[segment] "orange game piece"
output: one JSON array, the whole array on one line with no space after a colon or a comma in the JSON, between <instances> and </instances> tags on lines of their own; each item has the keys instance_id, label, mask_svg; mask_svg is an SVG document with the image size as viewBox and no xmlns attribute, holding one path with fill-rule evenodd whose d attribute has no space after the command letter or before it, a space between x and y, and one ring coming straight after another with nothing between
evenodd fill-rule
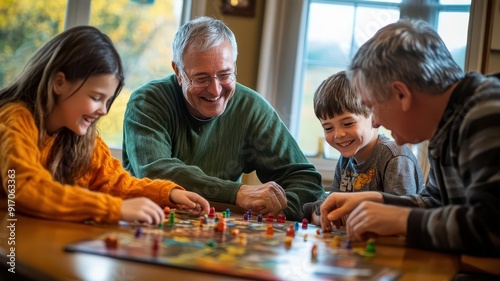
<instances>
[{"instance_id":1,"label":"orange game piece","mask_svg":"<svg viewBox=\"0 0 500 281\"><path fill-rule=\"evenodd\" d=\"M214 228L216 232L222 232L226 231L227 227L227 225L225 221L221 219L222 220L219 220L217 225Z\"/></svg>"},{"instance_id":2,"label":"orange game piece","mask_svg":"<svg viewBox=\"0 0 500 281\"><path fill-rule=\"evenodd\" d=\"M274 231L273 226L272 224L268 224L267 226L266 235L270 237L272 237L274 235Z\"/></svg>"},{"instance_id":3,"label":"orange game piece","mask_svg":"<svg viewBox=\"0 0 500 281\"><path fill-rule=\"evenodd\" d=\"M248 245L247 244L247 238L245 233L240 233L242 234L238 235L238 244L242 246Z\"/></svg>"},{"instance_id":4,"label":"orange game piece","mask_svg":"<svg viewBox=\"0 0 500 281\"><path fill-rule=\"evenodd\" d=\"M237 236L239 234L239 230L237 229L233 229L231 232L231 233L233 236Z\"/></svg>"},{"instance_id":5,"label":"orange game piece","mask_svg":"<svg viewBox=\"0 0 500 281\"><path fill-rule=\"evenodd\" d=\"M311 251L311 255L312 259L317 259L317 253L318 249L317 251L318 246L315 244L313 244Z\"/></svg>"},{"instance_id":6,"label":"orange game piece","mask_svg":"<svg viewBox=\"0 0 500 281\"><path fill-rule=\"evenodd\" d=\"M109 249L117 249L118 247L118 240L116 236L114 235L108 235L104 240L106 248Z\"/></svg>"},{"instance_id":7,"label":"orange game piece","mask_svg":"<svg viewBox=\"0 0 500 281\"><path fill-rule=\"evenodd\" d=\"M167 215L169 215L171 211L171 208L167 206L164 208L164 213Z\"/></svg>"}]
</instances>

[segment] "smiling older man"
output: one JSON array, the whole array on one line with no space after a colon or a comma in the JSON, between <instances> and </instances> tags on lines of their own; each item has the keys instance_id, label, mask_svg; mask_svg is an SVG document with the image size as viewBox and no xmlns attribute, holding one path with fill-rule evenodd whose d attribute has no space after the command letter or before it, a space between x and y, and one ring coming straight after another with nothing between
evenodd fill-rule
<instances>
[{"instance_id":1,"label":"smiling older man","mask_svg":"<svg viewBox=\"0 0 500 281\"><path fill-rule=\"evenodd\" d=\"M140 177L171 179L189 190L199 193L208 200L231 204L263 214L284 212L288 219L299 220L303 218L301 208L304 203L318 200L324 192L321 182L321 176L307 160L274 109L256 92L236 82L237 46L233 32L221 21L206 16L191 21L181 27L174 38L173 49L174 56L172 64L175 74L146 84L135 91L129 100L125 114L123 150L124 166L133 174ZM255 171L263 184L247 185L239 182L243 173L248 173Z\"/></svg>"}]
</instances>

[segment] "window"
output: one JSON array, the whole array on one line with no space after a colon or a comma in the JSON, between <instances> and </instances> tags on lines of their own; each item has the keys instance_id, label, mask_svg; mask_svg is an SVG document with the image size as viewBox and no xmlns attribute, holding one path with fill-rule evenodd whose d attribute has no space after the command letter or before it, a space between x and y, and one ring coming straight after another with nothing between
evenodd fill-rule
<instances>
[{"instance_id":1,"label":"window","mask_svg":"<svg viewBox=\"0 0 500 281\"><path fill-rule=\"evenodd\" d=\"M176 0L119 0L111 1L69 0L42 1L32 0L21 0L17 1L3 1L0 5L0 10L4 11L0 16L0 35L2 39L0 43L0 87L6 86L20 71L23 65L36 49L66 28L72 26L89 24L97 27L111 38L122 58L125 69L125 86L107 116L99 121L98 128L100 134L110 147L121 148L123 116L126 104L132 91L142 84L154 79L164 77L172 73L171 64L172 57L171 50L172 41L175 33L181 24L181 16L183 9L183 5L190 4L190 1Z\"/></svg>"},{"instance_id":2,"label":"window","mask_svg":"<svg viewBox=\"0 0 500 281\"><path fill-rule=\"evenodd\" d=\"M327 0L281 1L267 1L263 27L263 32L257 84L257 89L275 108L304 152L322 175L326 186L333 178L333 171L339 154L322 141L323 131L313 112L312 97L320 82L337 71L346 68L348 63L359 47L381 27L402 17L417 17L425 19L435 26L459 64L463 65L465 70L480 70L482 61L482 31L486 28L484 23L487 7L486 1L455 0L388 0L384 1L370 0ZM325 151L317 155L322 145Z\"/></svg>"},{"instance_id":3,"label":"window","mask_svg":"<svg viewBox=\"0 0 500 281\"><path fill-rule=\"evenodd\" d=\"M123 134L123 118L127 103L133 90L150 80L162 78L173 73L171 65L172 57L172 42L175 33L180 26L182 5L182 0L157 1L127 0L117 0L113 1L91 1L90 25L97 27L111 38L122 58L125 70L125 86L106 117L101 119L98 125L100 134L110 147L121 149Z\"/></svg>"},{"instance_id":4,"label":"window","mask_svg":"<svg viewBox=\"0 0 500 281\"><path fill-rule=\"evenodd\" d=\"M337 151L321 141L323 136L323 130L314 114L312 99L314 92L322 81L338 71L346 69L350 60L354 55L358 48L380 28L403 17L420 17L431 23L442 37L456 61L464 68L470 5L470 1L400 1L396 0L388 1L336 1L310 0L308 5L307 18L305 22L305 35L303 56L299 58L300 64L297 74L302 82L299 92L299 112L296 117L300 120L296 124L297 139L303 151L308 155L318 155L318 151L324 151L323 157L336 159L340 156ZM390 137L390 132L381 127L380 131Z\"/></svg>"},{"instance_id":5,"label":"window","mask_svg":"<svg viewBox=\"0 0 500 281\"><path fill-rule=\"evenodd\" d=\"M25 0L20 0L16 1L4 1L0 2L0 34L0 75L0 88L6 86L21 70L27 60L38 47L57 34L63 31L66 6L66 1L47 1Z\"/></svg>"}]
</instances>

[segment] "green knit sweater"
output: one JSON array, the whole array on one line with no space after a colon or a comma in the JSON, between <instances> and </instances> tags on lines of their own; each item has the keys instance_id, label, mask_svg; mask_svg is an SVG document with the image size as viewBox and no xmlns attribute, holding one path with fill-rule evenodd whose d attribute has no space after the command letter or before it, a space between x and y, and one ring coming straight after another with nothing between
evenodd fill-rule
<instances>
[{"instance_id":1,"label":"green knit sweater","mask_svg":"<svg viewBox=\"0 0 500 281\"><path fill-rule=\"evenodd\" d=\"M305 157L286 127L270 104L256 92L238 83L233 97L229 102L223 114L207 121L200 121L192 117L188 112L181 89L173 75L163 79L152 81L133 92L126 109L124 123L123 164L128 171L139 177L160 178L172 180L188 190L193 191L212 201L235 204L236 195L241 185L241 174L255 171L261 182L275 181L285 189L288 207L284 211L287 219L298 220L303 219L302 204L320 199L325 190L321 185L321 177L314 167Z\"/></svg>"}]
</instances>

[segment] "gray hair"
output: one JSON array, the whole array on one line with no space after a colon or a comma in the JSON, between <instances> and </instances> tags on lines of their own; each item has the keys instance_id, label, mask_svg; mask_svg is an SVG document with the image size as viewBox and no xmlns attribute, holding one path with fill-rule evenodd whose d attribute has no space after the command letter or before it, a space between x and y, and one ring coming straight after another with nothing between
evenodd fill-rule
<instances>
[{"instance_id":1,"label":"gray hair","mask_svg":"<svg viewBox=\"0 0 500 281\"><path fill-rule=\"evenodd\" d=\"M179 29L174 38L173 45L173 61L178 67L183 68L184 64L183 57L184 52L189 45L194 45L202 52L210 50L210 49L218 46L224 42L228 41L231 45L235 61L237 57L237 45L235 37L232 31L228 28L226 24L219 20L209 17L200 17L186 23Z\"/></svg>"},{"instance_id":2,"label":"gray hair","mask_svg":"<svg viewBox=\"0 0 500 281\"><path fill-rule=\"evenodd\" d=\"M439 94L443 92L464 76L464 72L454 60L440 37L431 25L421 20L410 20L402 19L397 22L387 25L381 29L358 50L351 63L347 72L349 80L356 91L356 86L361 86L372 101L383 102L389 98L391 83L395 81L400 81L404 83L411 89L428 92L432 94Z\"/></svg>"}]
</instances>

